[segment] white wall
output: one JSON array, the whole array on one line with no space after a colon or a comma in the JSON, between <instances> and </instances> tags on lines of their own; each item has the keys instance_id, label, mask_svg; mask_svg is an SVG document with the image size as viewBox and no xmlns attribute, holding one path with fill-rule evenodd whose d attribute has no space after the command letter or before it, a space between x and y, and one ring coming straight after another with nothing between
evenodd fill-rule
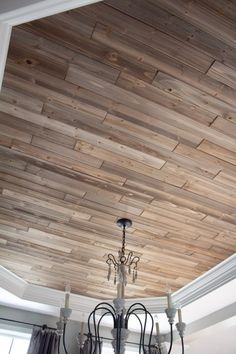
<instances>
[{"instance_id":1,"label":"white wall","mask_svg":"<svg viewBox=\"0 0 236 354\"><path fill-rule=\"evenodd\" d=\"M236 354L236 316L232 317L232 318L210 327L193 335L186 339L186 344L188 345L188 349L186 350L186 354L200 354L198 353L207 354Z\"/></svg>"}]
</instances>

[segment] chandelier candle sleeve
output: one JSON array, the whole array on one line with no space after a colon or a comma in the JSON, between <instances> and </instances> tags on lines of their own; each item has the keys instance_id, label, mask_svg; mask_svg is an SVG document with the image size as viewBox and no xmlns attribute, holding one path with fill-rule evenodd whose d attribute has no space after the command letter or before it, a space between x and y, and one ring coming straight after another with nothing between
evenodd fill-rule
<instances>
[{"instance_id":1,"label":"chandelier candle sleeve","mask_svg":"<svg viewBox=\"0 0 236 354\"><path fill-rule=\"evenodd\" d=\"M67 284L65 290L65 309L68 309L69 308L70 296L71 288L69 284Z\"/></svg>"},{"instance_id":2,"label":"chandelier candle sleeve","mask_svg":"<svg viewBox=\"0 0 236 354\"><path fill-rule=\"evenodd\" d=\"M159 336L160 334L160 330L159 323L157 322L155 323L156 329L156 335Z\"/></svg>"},{"instance_id":3,"label":"chandelier candle sleeve","mask_svg":"<svg viewBox=\"0 0 236 354\"><path fill-rule=\"evenodd\" d=\"M181 323L182 323L182 312L180 307L178 310L178 322Z\"/></svg>"},{"instance_id":4,"label":"chandelier candle sleeve","mask_svg":"<svg viewBox=\"0 0 236 354\"><path fill-rule=\"evenodd\" d=\"M80 330L80 334L83 335L84 329L84 323L82 320Z\"/></svg>"},{"instance_id":5,"label":"chandelier candle sleeve","mask_svg":"<svg viewBox=\"0 0 236 354\"><path fill-rule=\"evenodd\" d=\"M169 290L168 289L167 295L167 299L168 307L169 309L173 308L173 304L171 295L171 291Z\"/></svg>"}]
</instances>

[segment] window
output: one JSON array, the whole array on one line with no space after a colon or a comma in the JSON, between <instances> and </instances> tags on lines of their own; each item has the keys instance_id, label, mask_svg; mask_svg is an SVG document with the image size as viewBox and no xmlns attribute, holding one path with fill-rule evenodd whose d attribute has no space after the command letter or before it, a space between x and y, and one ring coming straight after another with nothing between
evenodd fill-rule
<instances>
[{"instance_id":1,"label":"window","mask_svg":"<svg viewBox=\"0 0 236 354\"><path fill-rule=\"evenodd\" d=\"M0 338L1 354L26 354L28 349L30 340L31 334L1 329L0 330Z\"/></svg>"}]
</instances>

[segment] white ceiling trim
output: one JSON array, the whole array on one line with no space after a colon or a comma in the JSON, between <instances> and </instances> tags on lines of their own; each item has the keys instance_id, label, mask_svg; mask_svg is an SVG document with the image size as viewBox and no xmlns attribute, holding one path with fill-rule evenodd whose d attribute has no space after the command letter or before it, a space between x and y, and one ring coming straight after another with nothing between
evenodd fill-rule
<instances>
[{"instance_id":1,"label":"white ceiling trim","mask_svg":"<svg viewBox=\"0 0 236 354\"><path fill-rule=\"evenodd\" d=\"M29 5L19 7L19 1L16 1L15 10L7 11L3 13L0 13L0 39L1 37L0 46L0 90L1 88L4 75L6 62L10 41L12 26L18 25L24 23L38 19L56 14L62 12L88 5L101 1L102 0L32 0L35 2ZM1 9L1 3L0 5L0 11Z\"/></svg>"},{"instance_id":2,"label":"white ceiling trim","mask_svg":"<svg viewBox=\"0 0 236 354\"><path fill-rule=\"evenodd\" d=\"M10 40L12 28L13 27L6 22L0 22L0 39L1 37L0 44L0 91L1 89L2 83L4 74L7 57Z\"/></svg>"},{"instance_id":3,"label":"white ceiling trim","mask_svg":"<svg viewBox=\"0 0 236 354\"><path fill-rule=\"evenodd\" d=\"M183 307L191 303L228 283L232 280L236 278L236 253L183 288L173 294L173 300L176 304L180 303ZM28 283L0 265L0 281L1 287L15 295L21 299L43 304L56 306L60 307L63 303L64 293L65 292ZM71 309L86 313L90 313L93 308L101 301L101 300L75 294L71 294ZM148 309L151 313L162 313L166 306L166 301L165 297L155 297L157 298L132 299L126 300L127 307L134 302L142 302Z\"/></svg>"},{"instance_id":4,"label":"white ceiling trim","mask_svg":"<svg viewBox=\"0 0 236 354\"><path fill-rule=\"evenodd\" d=\"M236 253L230 257L213 268L195 280L178 291L174 295L175 301L183 306L187 305L200 298L228 283L236 278Z\"/></svg>"},{"instance_id":5,"label":"white ceiling trim","mask_svg":"<svg viewBox=\"0 0 236 354\"><path fill-rule=\"evenodd\" d=\"M193 302L215 290L228 283L236 278L236 253L208 271L173 294L173 299L174 303L179 304L183 307ZM158 297L160 298L155 298L135 299L135 301L141 301L150 311L154 313L163 312L163 310L166 306L166 297ZM126 302L131 304L134 300L127 300Z\"/></svg>"},{"instance_id":6,"label":"white ceiling trim","mask_svg":"<svg viewBox=\"0 0 236 354\"><path fill-rule=\"evenodd\" d=\"M0 15L0 22L7 22L9 25L14 26L31 21L56 14L62 12L88 5L101 1L99 0L40 0L35 0L33 4L22 7L19 7L12 11L6 12Z\"/></svg>"},{"instance_id":7,"label":"white ceiling trim","mask_svg":"<svg viewBox=\"0 0 236 354\"><path fill-rule=\"evenodd\" d=\"M1 266L0 267L0 287L4 289L20 298L23 298L26 289L29 285L28 283L21 278L16 275L12 272Z\"/></svg>"}]
</instances>

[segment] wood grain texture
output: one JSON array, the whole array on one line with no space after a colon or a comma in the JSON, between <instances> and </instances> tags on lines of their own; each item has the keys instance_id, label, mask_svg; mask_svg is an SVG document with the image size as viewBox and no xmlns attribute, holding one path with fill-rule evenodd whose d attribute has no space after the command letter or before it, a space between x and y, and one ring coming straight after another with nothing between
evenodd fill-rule
<instances>
[{"instance_id":1,"label":"wood grain texture","mask_svg":"<svg viewBox=\"0 0 236 354\"><path fill-rule=\"evenodd\" d=\"M141 256L139 278L136 284L127 285L127 297L150 297L164 295L167 283L174 290L179 289L225 259L236 251L236 100L235 71L236 53L234 4L201 0L190 1L134 0L106 1L36 21L14 28L7 63L3 87L0 97L0 264L32 283L62 290L69 279L74 293L103 299L112 298L115 294L114 286L106 280L106 257L109 252L116 253L121 243L121 233L115 223L119 217L130 217L134 222L127 234L127 248Z\"/></svg>"}]
</instances>

